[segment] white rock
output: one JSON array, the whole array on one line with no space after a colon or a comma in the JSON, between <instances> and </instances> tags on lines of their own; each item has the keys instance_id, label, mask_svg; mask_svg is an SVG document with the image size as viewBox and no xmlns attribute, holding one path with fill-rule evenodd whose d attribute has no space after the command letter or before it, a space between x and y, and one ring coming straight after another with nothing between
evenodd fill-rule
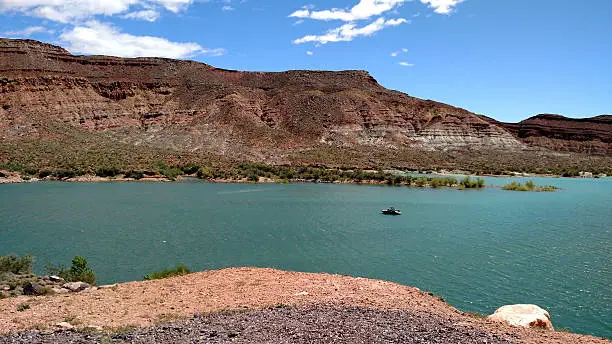
<instances>
[{"instance_id":1,"label":"white rock","mask_svg":"<svg viewBox=\"0 0 612 344\"><path fill-rule=\"evenodd\" d=\"M548 312L536 305L530 304L517 304L515 305L507 305L499 308L491 315L488 318L495 321L505 322L512 326L529 327L545 329L554 331L554 329Z\"/></svg>"},{"instance_id":2,"label":"white rock","mask_svg":"<svg viewBox=\"0 0 612 344\"><path fill-rule=\"evenodd\" d=\"M110 289L115 288L119 285L117 284L113 284L109 285L104 285L98 286L98 289Z\"/></svg>"},{"instance_id":3,"label":"white rock","mask_svg":"<svg viewBox=\"0 0 612 344\"><path fill-rule=\"evenodd\" d=\"M58 276L52 275L48 277L50 278L49 279L54 282L60 282L64 281L64 279Z\"/></svg>"},{"instance_id":4,"label":"white rock","mask_svg":"<svg viewBox=\"0 0 612 344\"><path fill-rule=\"evenodd\" d=\"M294 295L296 296L307 296L309 293L305 291L301 291L303 292L299 292Z\"/></svg>"},{"instance_id":5,"label":"white rock","mask_svg":"<svg viewBox=\"0 0 612 344\"><path fill-rule=\"evenodd\" d=\"M75 292L81 291L90 287L90 285L84 282L69 282L71 283L66 283L61 286L63 287L70 290L70 291Z\"/></svg>"}]
</instances>

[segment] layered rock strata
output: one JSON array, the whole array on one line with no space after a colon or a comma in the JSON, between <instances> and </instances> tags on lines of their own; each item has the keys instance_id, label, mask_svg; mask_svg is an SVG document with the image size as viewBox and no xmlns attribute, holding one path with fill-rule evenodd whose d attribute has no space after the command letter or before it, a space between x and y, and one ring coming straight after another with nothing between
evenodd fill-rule
<instances>
[{"instance_id":1,"label":"layered rock strata","mask_svg":"<svg viewBox=\"0 0 612 344\"><path fill-rule=\"evenodd\" d=\"M365 146L388 148L412 147L429 150L442 150L480 147L519 150L525 147L505 129L465 110L437 102L415 98L383 87L365 71L293 71L269 73L223 70L203 63L156 58L135 58L129 59L101 56L73 56L62 48L34 41L0 39L0 136L6 140L25 138L45 138L49 137L48 123L66 129L75 128L112 134L109 138L136 145L148 145L185 151L205 151L230 156L259 157L263 152L312 147L322 144L351 148Z\"/></svg>"}]
</instances>

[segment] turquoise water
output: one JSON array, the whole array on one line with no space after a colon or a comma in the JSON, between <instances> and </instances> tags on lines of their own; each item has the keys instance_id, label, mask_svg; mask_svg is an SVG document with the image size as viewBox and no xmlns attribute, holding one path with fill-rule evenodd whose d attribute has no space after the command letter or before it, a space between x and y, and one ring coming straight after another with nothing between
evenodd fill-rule
<instances>
[{"instance_id":1,"label":"turquoise water","mask_svg":"<svg viewBox=\"0 0 612 344\"><path fill-rule=\"evenodd\" d=\"M554 193L515 193L492 188L479 191L436 190L399 187L321 184L211 184L192 181L179 183L41 183L0 186L0 253L34 254L38 273L49 263L68 263L74 255L85 255L102 283L137 280L148 272L183 263L194 270L213 269L234 266L260 266L302 271L338 273L389 280L417 287L443 296L452 305L462 310L489 314L504 304L535 303L549 311L555 326L569 328L573 331L612 338L611 300L612 224L612 179L594 180L535 178L536 184L553 184L563 189ZM380 215L380 209L391 205L403 210L403 215L396 217ZM509 179L487 178L487 184L504 185Z\"/></svg>"}]
</instances>

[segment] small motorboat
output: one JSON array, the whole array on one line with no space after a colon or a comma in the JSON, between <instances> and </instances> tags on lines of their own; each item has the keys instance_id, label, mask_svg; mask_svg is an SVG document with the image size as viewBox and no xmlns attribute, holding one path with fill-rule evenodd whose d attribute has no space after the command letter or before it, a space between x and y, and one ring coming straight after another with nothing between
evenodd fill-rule
<instances>
[{"instance_id":1,"label":"small motorboat","mask_svg":"<svg viewBox=\"0 0 612 344\"><path fill-rule=\"evenodd\" d=\"M386 215L401 215L401 211L398 209L393 208L395 207L391 207L387 209L383 209L381 212Z\"/></svg>"}]
</instances>

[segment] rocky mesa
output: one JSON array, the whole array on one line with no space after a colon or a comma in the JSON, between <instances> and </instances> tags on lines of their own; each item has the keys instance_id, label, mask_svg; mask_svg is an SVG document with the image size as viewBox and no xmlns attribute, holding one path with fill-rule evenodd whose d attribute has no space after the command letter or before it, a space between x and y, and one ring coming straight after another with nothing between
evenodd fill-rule
<instances>
[{"instance_id":1,"label":"rocky mesa","mask_svg":"<svg viewBox=\"0 0 612 344\"><path fill-rule=\"evenodd\" d=\"M542 147L553 151L566 152L575 152L593 155L612 156L612 115L602 115L590 118L575 119L553 114L541 114L529 118L518 123L502 123L489 118L484 118L491 122L506 129L527 145Z\"/></svg>"},{"instance_id":2,"label":"rocky mesa","mask_svg":"<svg viewBox=\"0 0 612 344\"><path fill-rule=\"evenodd\" d=\"M206 153L232 159L264 161L270 163L292 163L294 153L333 148L359 151L402 150L432 152L494 150L520 153L533 146L549 149L565 148L565 142L580 140L581 147L589 145L597 148L577 150L588 153L610 155L609 127L588 126L596 135L581 134L586 128L573 126L561 137L546 134L558 132L552 121L533 121L515 126L497 122L462 109L430 100L422 100L403 93L386 89L365 71L325 71L245 72L220 69L200 62L153 58L122 58L102 56L74 56L63 48L31 40L0 39L0 138L10 147L0 151L0 161L13 162L16 149L22 142L35 143L18 157L32 160L31 153L50 152L40 164L51 164L58 154L52 150L74 144L75 150L87 155L93 149L105 149L118 144L129 149L159 149L192 154ZM77 164L68 160L64 165Z\"/></svg>"}]
</instances>

